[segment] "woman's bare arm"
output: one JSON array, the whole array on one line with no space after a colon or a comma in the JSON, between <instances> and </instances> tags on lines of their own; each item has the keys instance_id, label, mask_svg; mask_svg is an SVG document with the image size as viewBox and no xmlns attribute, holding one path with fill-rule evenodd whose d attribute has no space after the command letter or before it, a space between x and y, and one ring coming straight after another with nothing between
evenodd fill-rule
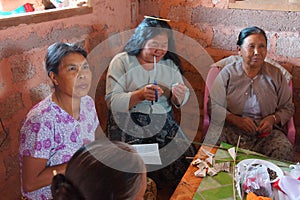
<instances>
[{"instance_id":1,"label":"woman's bare arm","mask_svg":"<svg viewBox=\"0 0 300 200\"><path fill-rule=\"evenodd\" d=\"M27 192L30 192L49 185L51 184L53 176L53 170L56 170L58 174L59 173L64 174L65 172L66 167L67 163L50 167L45 167L47 162L47 159L36 158L27 156L23 156L22 168L22 172L23 190Z\"/></svg>"}]
</instances>

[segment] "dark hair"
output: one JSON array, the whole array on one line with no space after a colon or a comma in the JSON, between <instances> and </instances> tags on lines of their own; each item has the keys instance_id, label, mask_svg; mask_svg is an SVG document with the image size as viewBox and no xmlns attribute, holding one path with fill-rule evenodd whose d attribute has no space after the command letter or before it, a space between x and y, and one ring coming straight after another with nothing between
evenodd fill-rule
<instances>
[{"instance_id":1,"label":"dark hair","mask_svg":"<svg viewBox=\"0 0 300 200\"><path fill-rule=\"evenodd\" d=\"M168 50L166 54L163 59L171 59L179 68L182 73L182 67L181 62L178 56L174 53L172 52L176 52L175 47L173 36L172 29L168 22L159 17L153 16L149 18L146 17L139 25L138 25L133 34L127 43L124 48L124 51L128 52L129 55L138 55L141 51L145 42L151 39L160 34L165 33L168 35Z\"/></svg>"},{"instance_id":2,"label":"dark hair","mask_svg":"<svg viewBox=\"0 0 300 200\"><path fill-rule=\"evenodd\" d=\"M143 173L146 173L146 169L144 163L141 158L131 146L122 142L104 142L99 140L93 142L78 150L72 157L67 166L65 176L61 174L54 176L51 187L52 194L54 200L67 200L72 199L79 200L83 199L88 200L98 200L99 198L107 200L118 199L132 199L137 195L141 188L142 184L142 179ZM128 171L123 171L115 169L113 166L121 166Z\"/></svg>"},{"instance_id":3,"label":"dark hair","mask_svg":"<svg viewBox=\"0 0 300 200\"><path fill-rule=\"evenodd\" d=\"M267 44L267 38L266 34L264 30L258 27L254 26L251 27L249 27L242 30L239 34L238 38L237 45L240 46L243 44L245 38L246 38L251 35L256 34L262 34L265 38Z\"/></svg>"},{"instance_id":4,"label":"dark hair","mask_svg":"<svg viewBox=\"0 0 300 200\"><path fill-rule=\"evenodd\" d=\"M66 56L71 53L78 53L80 54L86 58L87 57L87 53L83 48L76 44L63 43L59 42L60 43L55 43L48 47L47 53L45 59L46 68L48 76L51 71L55 73L56 74L58 74L58 69L62 59Z\"/></svg>"},{"instance_id":5,"label":"dark hair","mask_svg":"<svg viewBox=\"0 0 300 200\"><path fill-rule=\"evenodd\" d=\"M72 183L67 180L65 176L61 174L58 174L54 176L52 180L51 189L53 197L56 200L64 200L68 199L77 200L84 200L78 189L75 188Z\"/></svg>"}]
</instances>

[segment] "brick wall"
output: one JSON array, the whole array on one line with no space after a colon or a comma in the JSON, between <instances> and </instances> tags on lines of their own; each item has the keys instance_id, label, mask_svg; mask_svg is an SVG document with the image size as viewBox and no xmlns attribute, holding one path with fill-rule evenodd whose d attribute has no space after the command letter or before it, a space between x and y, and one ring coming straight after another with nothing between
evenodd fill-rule
<instances>
[{"instance_id":1,"label":"brick wall","mask_svg":"<svg viewBox=\"0 0 300 200\"><path fill-rule=\"evenodd\" d=\"M299 47L300 39L299 35L300 25L300 12L294 12L272 11L250 10L228 9L228 0L197 0L191 1L175 0L171 1L159 0L146 0L141 1L140 10L141 18L145 15L157 15L171 20L171 24L174 29L179 31L194 39L202 45L210 56L216 61L230 55L235 54L237 36L241 29L246 27L255 25L264 29L267 34L269 42L269 52L268 56L282 64L286 69L292 73L294 89L293 88L294 102L296 107L296 111L294 118L297 130L296 145L296 150L300 151L300 81L300 54ZM203 93L205 76L196 78L192 65L186 65L185 69L187 72L185 76L193 85L199 86L192 89L197 93L199 105L199 110L202 111L203 105ZM188 115L197 115L198 109L185 114ZM202 123L200 120L200 128Z\"/></svg>"}]
</instances>

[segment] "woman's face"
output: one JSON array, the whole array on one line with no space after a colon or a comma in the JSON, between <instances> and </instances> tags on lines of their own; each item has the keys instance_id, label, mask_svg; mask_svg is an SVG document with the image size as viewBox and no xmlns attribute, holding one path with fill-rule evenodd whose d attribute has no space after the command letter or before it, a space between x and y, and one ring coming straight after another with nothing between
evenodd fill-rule
<instances>
[{"instance_id":1,"label":"woman's face","mask_svg":"<svg viewBox=\"0 0 300 200\"><path fill-rule=\"evenodd\" d=\"M158 35L149 40L145 42L144 46L140 53L140 57L143 61L145 63L153 63L154 57L155 55L156 57L156 61L159 62L164 56L167 53L168 49L168 37L167 33L163 33L163 34Z\"/></svg>"},{"instance_id":2,"label":"woman's face","mask_svg":"<svg viewBox=\"0 0 300 200\"><path fill-rule=\"evenodd\" d=\"M52 72L50 77L53 77L54 84L56 85L56 90L74 98L79 98L85 96L89 91L91 84L91 80L92 76L91 71L87 62L85 58L81 54L77 53L70 53L62 59L58 70L58 74L55 74Z\"/></svg>"},{"instance_id":3,"label":"woman's face","mask_svg":"<svg viewBox=\"0 0 300 200\"><path fill-rule=\"evenodd\" d=\"M242 56L244 64L246 64L246 66L255 67L261 67L267 54L267 47L266 40L263 34L252 34L245 38L242 45L239 47L238 45L238 50L240 55Z\"/></svg>"}]
</instances>

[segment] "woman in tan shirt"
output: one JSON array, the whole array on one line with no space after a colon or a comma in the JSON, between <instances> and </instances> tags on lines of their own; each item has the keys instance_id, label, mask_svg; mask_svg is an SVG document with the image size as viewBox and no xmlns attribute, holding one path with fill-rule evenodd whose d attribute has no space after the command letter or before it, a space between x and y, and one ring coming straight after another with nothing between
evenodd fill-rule
<instances>
[{"instance_id":1,"label":"woman in tan shirt","mask_svg":"<svg viewBox=\"0 0 300 200\"><path fill-rule=\"evenodd\" d=\"M293 116L294 110L291 93L286 80L281 71L276 67L264 61L267 54L267 38L265 32L261 29L257 27L249 27L242 30L239 35L237 43L237 47L240 58L226 65L220 72L210 92L211 105L210 109L212 129L207 135L207 141L214 141L218 143L225 142L236 145L240 135L240 147L252 150L274 158L293 160L292 146L287 137L285 124Z\"/></svg>"}]
</instances>

